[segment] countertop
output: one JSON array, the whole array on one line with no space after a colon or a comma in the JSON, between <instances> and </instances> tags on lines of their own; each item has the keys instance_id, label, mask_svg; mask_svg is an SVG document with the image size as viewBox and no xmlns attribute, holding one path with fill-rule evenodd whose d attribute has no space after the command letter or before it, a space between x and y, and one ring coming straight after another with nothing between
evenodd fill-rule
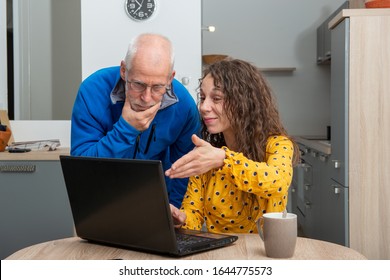
<instances>
[{"instance_id":1,"label":"countertop","mask_svg":"<svg viewBox=\"0 0 390 280\"><path fill-rule=\"evenodd\" d=\"M62 155L69 155L70 153L70 148L68 147L60 147L53 151L41 150L35 151L33 150L29 152L21 153L9 153L8 151L2 152L0 152L0 161L13 161L18 160L16 161L43 160L59 160L59 156Z\"/></svg>"},{"instance_id":2,"label":"countertop","mask_svg":"<svg viewBox=\"0 0 390 280\"><path fill-rule=\"evenodd\" d=\"M329 140L326 140L326 136L294 136L293 139L298 143L307 146L307 147L318 151L325 154L330 155L331 153L331 145Z\"/></svg>"}]
</instances>

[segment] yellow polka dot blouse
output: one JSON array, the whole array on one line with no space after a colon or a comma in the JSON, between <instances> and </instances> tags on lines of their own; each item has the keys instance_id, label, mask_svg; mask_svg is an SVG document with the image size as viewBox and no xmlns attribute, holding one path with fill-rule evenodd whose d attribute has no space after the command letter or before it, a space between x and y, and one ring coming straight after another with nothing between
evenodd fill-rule
<instances>
[{"instance_id":1,"label":"yellow polka dot blouse","mask_svg":"<svg viewBox=\"0 0 390 280\"><path fill-rule=\"evenodd\" d=\"M200 230L205 222L208 232L237 233L257 233L256 220L266 212L280 212L284 210L287 204L288 189L292 180L292 172L293 143L284 136L272 136L267 140L265 162L256 162L248 159L241 153L231 151L223 146L226 154L224 164L221 168L212 170L199 176L190 177L187 190L182 203L181 211L186 212L187 218L184 228Z\"/></svg>"}]
</instances>

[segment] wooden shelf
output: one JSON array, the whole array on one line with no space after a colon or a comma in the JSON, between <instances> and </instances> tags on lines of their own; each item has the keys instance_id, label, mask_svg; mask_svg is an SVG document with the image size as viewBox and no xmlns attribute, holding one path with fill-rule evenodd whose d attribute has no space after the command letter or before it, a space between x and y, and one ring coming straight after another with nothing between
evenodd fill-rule
<instances>
[{"instance_id":1,"label":"wooden shelf","mask_svg":"<svg viewBox=\"0 0 390 280\"><path fill-rule=\"evenodd\" d=\"M263 67L265 68L260 67L259 69L263 72L292 72L296 70L296 68L294 67Z\"/></svg>"},{"instance_id":2,"label":"wooden shelf","mask_svg":"<svg viewBox=\"0 0 390 280\"><path fill-rule=\"evenodd\" d=\"M211 54L207 55L203 55L202 58L202 62L207 65L207 64L211 64L215 62L220 61L228 57L227 55L215 54ZM260 67L259 69L263 72L292 72L296 70L296 68L294 67Z\"/></svg>"}]
</instances>

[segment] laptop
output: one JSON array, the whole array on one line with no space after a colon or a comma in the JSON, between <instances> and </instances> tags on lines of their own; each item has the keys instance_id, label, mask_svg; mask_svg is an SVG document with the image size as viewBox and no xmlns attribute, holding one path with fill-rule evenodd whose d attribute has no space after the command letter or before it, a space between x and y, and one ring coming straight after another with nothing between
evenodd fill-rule
<instances>
[{"instance_id":1,"label":"laptop","mask_svg":"<svg viewBox=\"0 0 390 280\"><path fill-rule=\"evenodd\" d=\"M74 221L77 236L87 241L159 254L166 254L178 257L225 246L234 242L239 238L235 235L219 234L190 230L178 229L174 227L170 209L164 174L161 161L155 160L121 159L70 156L60 155L60 161Z\"/></svg>"}]
</instances>

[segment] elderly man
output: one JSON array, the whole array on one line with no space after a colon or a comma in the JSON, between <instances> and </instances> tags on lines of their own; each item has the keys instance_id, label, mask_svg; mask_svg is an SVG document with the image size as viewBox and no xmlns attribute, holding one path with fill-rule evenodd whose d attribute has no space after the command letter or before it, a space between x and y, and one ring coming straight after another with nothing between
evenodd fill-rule
<instances>
[{"instance_id":1,"label":"elderly man","mask_svg":"<svg viewBox=\"0 0 390 280\"><path fill-rule=\"evenodd\" d=\"M80 87L74 106L72 116L71 141L71 155L119 158L131 158L161 160L165 171L170 165L195 147L190 138L192 134L199 134L200 124L199 114L194 100L184 86L174 79L174 54L172 45L168 38L157 34L141 34L133 40L129 47L125 58L119 66L101 69L84 80ZM187 186L188 179L172 179L166 178L169 197L172 204L179 207Z\"/></svg>"}]
</instances>

